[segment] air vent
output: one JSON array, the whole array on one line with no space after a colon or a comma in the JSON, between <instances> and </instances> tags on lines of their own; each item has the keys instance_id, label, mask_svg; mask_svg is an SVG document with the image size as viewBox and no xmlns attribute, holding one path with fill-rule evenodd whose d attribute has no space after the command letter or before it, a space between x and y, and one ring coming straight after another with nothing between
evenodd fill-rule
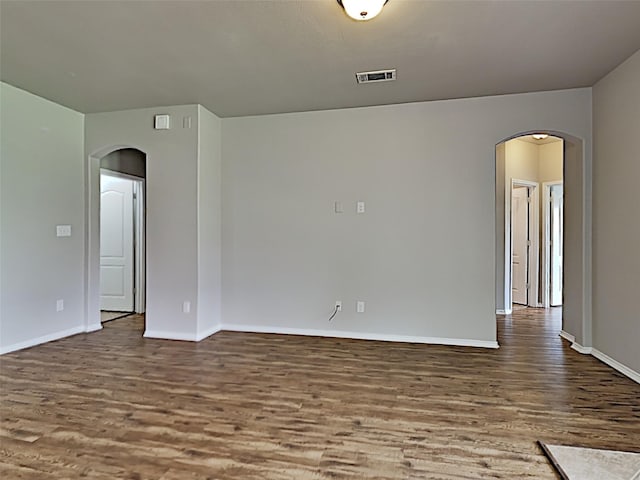
<instances>
[{"instance_id":1,"label":"air vent","mask_svg":"<svg viewBox=\"0 0 640 480\"><path fill-rule=\"evenodd\" d=\"M366 83L381 82L392 81L396 79L396 69L391 69L389 70L384 70L364 72L355 73L358 84Z\"/></svg>"}]
</instances>

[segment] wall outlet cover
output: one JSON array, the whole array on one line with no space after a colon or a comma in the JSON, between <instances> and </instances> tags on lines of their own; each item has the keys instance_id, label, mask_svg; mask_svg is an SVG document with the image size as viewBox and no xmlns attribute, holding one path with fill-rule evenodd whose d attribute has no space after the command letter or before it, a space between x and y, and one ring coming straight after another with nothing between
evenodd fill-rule
<instances>
[{"instance_id":1,"label":"wall outlet cover","mask_svg":"<svg viewBox=\"0 0 640 480\"><path fill-rule=\"evenodd\" d=\"M67 237L71 236L71 225L57 225L56 228L56 236L59 237Z\"/></svg>"}]
</instances>

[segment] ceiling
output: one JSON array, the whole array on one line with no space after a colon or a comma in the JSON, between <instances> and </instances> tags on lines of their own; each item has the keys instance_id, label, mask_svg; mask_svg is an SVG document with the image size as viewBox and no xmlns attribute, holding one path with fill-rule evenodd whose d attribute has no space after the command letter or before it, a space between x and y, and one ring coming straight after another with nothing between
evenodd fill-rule
<instances>
[{"instance_id":1,"label":"ceiling","mask_svg":"<svg viewBox=\"0 0 640 480\"><path fill-rule=\"evenodd\" d=\"M22 1L0 0L0 77L6 82L85 113L156 106L200 103L221 117L340 108L548 90L590 86L640 48L640 1L566 0L540 1L458 1L390 0L379 17L364 23L348 19L335 0L260 1L254 0L165 1L71 0ZM396 82L356 85L355 71L397 68Z\"/></svg>"},{"instance_id":2,"label":"ceiling","mask_svg":"<svg viewBox=\"0 0 640 480\"><path fill-rule=\"evenodd\" d=\"M550 143L561 142L562 138L557 137L553 136L548 136L547 138L538 140L531 135L523 135L525 136L516 137L515 140L519 140L538 145L548 144Z\"/></svg>"}]
</instances>

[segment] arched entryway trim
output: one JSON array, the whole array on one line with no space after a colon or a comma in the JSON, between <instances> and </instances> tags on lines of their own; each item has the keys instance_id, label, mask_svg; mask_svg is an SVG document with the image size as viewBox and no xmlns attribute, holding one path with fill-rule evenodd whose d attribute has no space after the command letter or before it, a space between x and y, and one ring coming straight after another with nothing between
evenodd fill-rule
<instances>
[{"instance_id":1,"label":"arched entryway trim","mask_svg":"<svg viewBox=\"0 0 640 480\"><path fill-rule=\"evenodd\" d=\"M147 156L145 151L137 145L113 145L101 148L88 155L85 182L85 219L86 223L85 238L85 328L87 332L96 331L102 328L100 317L100 159L116 151L126 149L135 149Z\"/></svg>"},{"instance_id":2,"label":"arched entryway trim","mask_svg":"<svg viewBox=\"0 0 640 480\"><path fill-rule=\"evenodd\" d=\"M538 129L512 133L496 144L496 152L499 145L509 140L534 133L544 133L564 139L563 165L564 177L564 206L566 214L564 219L563 286L564 297L562 327L563 335L574 342L574 348L579 351L584 347L590 347L592 342L591 305L592 262L591 255L591 167L586 154L586 142L580 138L562 131ZM505 241L504 202L505 182L504 174L504 159L496 155L496 279L496 302L499 306L501 287L504 302L504 275L506 265L504 250ZM499 213L502 202L502 215Z\"/></svg>"}]
</instances>

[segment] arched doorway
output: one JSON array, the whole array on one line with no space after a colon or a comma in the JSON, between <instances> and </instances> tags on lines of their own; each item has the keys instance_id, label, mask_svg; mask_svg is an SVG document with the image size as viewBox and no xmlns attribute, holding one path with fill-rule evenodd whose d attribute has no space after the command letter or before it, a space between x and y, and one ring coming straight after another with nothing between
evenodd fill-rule
<instances>
[{"instance_id":1,"label":"arched doorway","mask_svg":"<svg viewBox=\"0 0 640 480\"><path fill-rule=\"evenodd\" d=\"M138 149L127 148L114 151L100 159L100 306L102 323L127 316L134 313L143 314L145 310L145 214L144 201L145 197L146 155Z\"/></svg>"},{"instance_id":2,"label":"arched doorway","mask_svg":"<svg viewBox=\"0 0 640 480\"><path fill-rule=\"evenodd\" d=\"M590 169L584 154L585 148L583 140L563 132L544 130L515 133L496 145L496 288L496 313L509 313L511 302L511 285L507 280L512 261L510 247L511 238L510 223L511 214L509 198L513 185L506 179L504 143L515 138L541 133L561 139L563 143L563 185L564 215L562 227L564 244L562 259L562 270L563 274L562 289L563 293L562 332L563 336L580 345L591 345L591 256L590 189L589 185Z\"/></svg>"},{"instance_id":3,"label":"arched doorway","mask_svg":"<svg viewBox=\"0 0 640 480\"><path fill-rule=\"evenodd\" d=\"M89 156L88 172L86 182L87 206L86 217L87 223L86 250L86 310L87 332L102 329L102 321L136 312L141 313L145 312L146 297L145 293L146 277L145 230L146 207L145 203L146 153L133 146L115 146L102 149ZM102 198L106 208L102 208ZM111 313L105 316L105 310Z\"/></svg>"}]
</instances>

